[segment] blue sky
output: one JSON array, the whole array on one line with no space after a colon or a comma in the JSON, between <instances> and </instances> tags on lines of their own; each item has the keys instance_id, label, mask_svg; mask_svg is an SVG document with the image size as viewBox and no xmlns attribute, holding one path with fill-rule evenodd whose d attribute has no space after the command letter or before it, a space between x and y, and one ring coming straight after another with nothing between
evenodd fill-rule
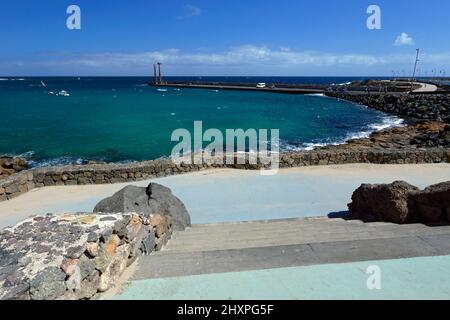
<instances>
[{"instance_id":1,"label":"blue sky","mask_svg":"<svg viewBox=\"0 0 450 320\"><path fill-rule=\"evenodd\" d=\"M433 69L450 71L450 0L375 0L371 1L359 0L263 0L206 0L200 1L156 0L57 0L2 0L0 7L0 75L37 75L149 75L152 63L158 61L164 63L164 72L169 75L277 75L281 76L364 75L392 75L392 70L406 74L411 71L417 47L423 51L419 68L422 75L431 75ZM369 30L366 25L367 7L376 3L381 9L382 30ZM70 30L66 28L67 6L77 4L81 9L81 30Z\"/></svg>"}]
</instances>

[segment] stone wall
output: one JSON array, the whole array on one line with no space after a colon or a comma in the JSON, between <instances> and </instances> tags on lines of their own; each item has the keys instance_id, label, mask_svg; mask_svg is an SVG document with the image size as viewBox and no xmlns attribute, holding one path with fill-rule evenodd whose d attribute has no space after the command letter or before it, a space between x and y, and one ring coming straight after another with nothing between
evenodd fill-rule
<instances>
[{"instance_id":1,"label":"stone wall","mask_svg":"<svg viewBox=\"0 0 450 320\"><path fill-rule=\"evenodd\" d=\"M44 300L67 299L71 300L90 299L98 293L106 291L117 284L126 268L130 265L142 254L148 254L155 250L160 250L170 237L172 231L170 219L157 214L146 217L135 213L123 214L112 214L88 213L86 214L67 214L60 216L49 215L32 217L11 228L0 231L0 300Z\"/></svg>"},{"instance_id":2,"label":"stone wall","mask_svg":"<svg viewBox=\"0 0 450 320\"><path fill-rule=\"evenodd\" d=\"M178 165L167 159L125 164L107 164L75 165L34 169L16 174L0 181L0 201L12 199L35 188L51 186L98 184L105 184L130 182L186 173L215 168L229 168L257 170L263 167L263 165L242 165L238 164L230 165L207 163L201 165L189 164ZM354 148L340 147L312 151L283 153L280 158L280 168L340 164L365 163L382 164L406 164L450 162L450 148L408 149L393 150Z\"/></svg>"}]
</instances>

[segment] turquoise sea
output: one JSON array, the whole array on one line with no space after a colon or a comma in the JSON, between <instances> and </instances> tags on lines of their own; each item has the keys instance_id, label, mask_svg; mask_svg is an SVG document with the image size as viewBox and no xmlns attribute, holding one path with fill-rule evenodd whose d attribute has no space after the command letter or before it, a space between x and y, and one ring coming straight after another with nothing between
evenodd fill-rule
<instances>
[{"instance_id":1,"label":"turquoise sea","mask_svg":"<svg viewBox=\"0 0 450 320\"><path fill-rule=\"evenodd\" d=\"M320 96L310 96L238 91L221 91L194 89L168 89L165 93L146 85L150 79L145 77L89 78L19 78L0 77L0 155L21 155L27 157L34 166L68 163L81 163L88 160L98 160L117 162L147 160L169 155L175 143L170 140L172 132L179 127L193 131L193 121L203 120L203 128L236 129L280 129L281 150L294 150L307 149L319 144L341 143L350 138L366 136L373 131L400 123L399 119L361 106ZM206 78L202 81L306 83L343 83L356 78ZM65 89L71 96L48 95L50 91L57 93Z\"/></svg>"}]
</instances>

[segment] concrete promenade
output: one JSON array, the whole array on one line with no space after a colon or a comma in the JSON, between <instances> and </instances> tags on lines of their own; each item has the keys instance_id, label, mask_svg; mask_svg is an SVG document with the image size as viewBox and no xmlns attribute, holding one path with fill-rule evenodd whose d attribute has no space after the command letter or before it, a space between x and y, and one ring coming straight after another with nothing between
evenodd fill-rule
<instances>
[{"instance_id":1,"label":"concrete promenade","mask_svg":"<svg viewBox=\"0 0 450 320\"><path fill-rule=\"evenodd\" d=\"M437 183L450 180L450 164L436 164L406 165L384 165L362 164L309 167L282 169L276 176L261 176L258 171L248 171L228 169L219 169L151 180L160 183L172 189L173 193L185 203L194 224L271 219L297 218L316 216L326 216L331 213L346 211L353 191L363 183L390 183L396 180L404 180L421 188ZM33 190L14 199L0 203L0 227L12 225L34 214L77 212L90 212L99 201L111 195L127 185L147 186L150 181L117 184L47 187Z\"/></svg>"},{"instance_id":2,"label":"concrete promenade","mask_svg":"<svg viewBox=\"0 0 450 320\"><path fill-rule=\"evenodd\" d=\"M186 204L194 225L185 232L176 232L163 251L141 258L119 291L108 293L104 298L121 299L382 299L450 299L450 226L427 226L420 224L402 226L383 223L365 224L359 221L348 221L337 218L345 212L352 193L362 183L389 183L395 180L404 180L421 188L450 179L450 163L412 165L384 165L362 164L284 169L274 176L261 176L258 171L219 169L151 180L167 186ZM0 227L11 225L33 214L57 213L91 211L97 202L130 184L146 186L149 180L136 183L50 187L34 190L12 200L0 203ZM382 290L368 290L366 269L372 265L378 266L382 273Z\"/></svg>"}]
</instances>

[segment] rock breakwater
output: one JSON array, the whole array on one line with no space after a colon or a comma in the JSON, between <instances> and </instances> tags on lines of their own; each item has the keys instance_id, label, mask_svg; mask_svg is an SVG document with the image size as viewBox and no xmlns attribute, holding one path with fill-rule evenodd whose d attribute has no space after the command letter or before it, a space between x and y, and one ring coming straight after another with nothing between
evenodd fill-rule
<instances>
[{"instance_id":1,"label":"rock breakwater","mask_svg":"<svg viewBox=\"0 0 450 320\"><path fill-rule=\"evenodd\" d=\"M328 92L326 96L346 100L378 110L401 117L425 120L440 121L450 123L450 94L445 94L421 95L401 94L396 95L390 94L359 94L340 92Z\"/></svg>"}]
</instances>

